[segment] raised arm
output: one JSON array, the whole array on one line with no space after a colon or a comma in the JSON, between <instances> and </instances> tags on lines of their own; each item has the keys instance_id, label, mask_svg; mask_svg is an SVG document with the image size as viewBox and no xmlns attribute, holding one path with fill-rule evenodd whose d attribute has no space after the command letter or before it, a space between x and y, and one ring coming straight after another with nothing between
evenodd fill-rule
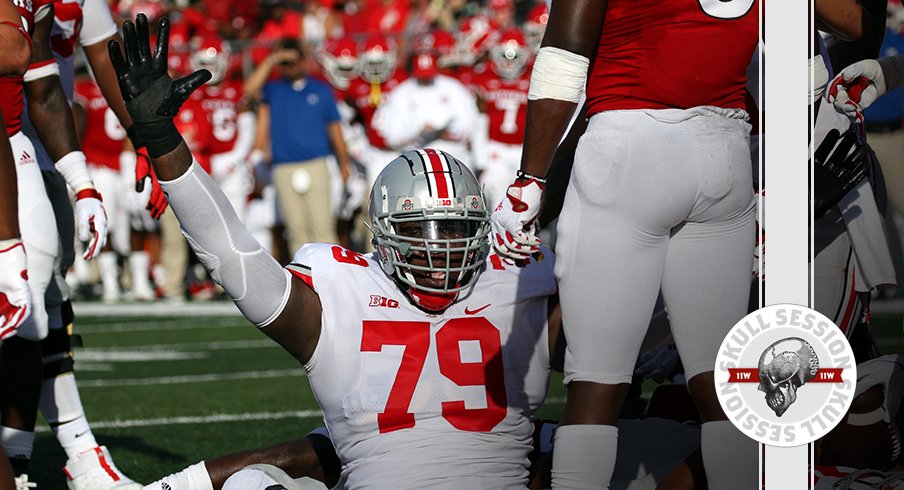
<instances>
[{"instance_id":1,"label":"raised arm","mask_svg":"<svg viewBox=\"0 0 904 490\"><path fill-rule=\"evenodd\" d=\"M110 41L110 56L126 105L139 135L145 143L162 187L189 243L211 275L228 293L244 316L304 364L309 359L319 338L321 310L319 298L311 288L284 269L261 246L242 225L225 195L193 158L172 120L192 91L211 78L208 70L201 70L174 82L167 73L168 18L162 17L158 24L158 35L155 55L150 54L147 17L139 13L135 23L128 21L123 25L125 59L118 42Z\"/></svg>"}]
</instances>

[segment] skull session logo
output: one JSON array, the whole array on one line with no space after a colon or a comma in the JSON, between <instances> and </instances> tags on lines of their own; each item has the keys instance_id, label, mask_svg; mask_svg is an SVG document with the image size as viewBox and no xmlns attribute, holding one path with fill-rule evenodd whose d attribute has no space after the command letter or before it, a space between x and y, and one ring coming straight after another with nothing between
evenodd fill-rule
<instances>
[{"instance_id":1,"label":"skull session logo","mask_svg":"<svg viewBox=\"0 0 904 490\"><path fill-rule=\"evenodd\" d=\"M732 328L720 347L715 368L715 384L720 403L729 419L745 434L762 443L777 446L795 446L809 443L829 432L844 416L851 404L855 390L856 370L853 353L845 336L828 318L816 311L802 306L785 304L766 307L748 315Z\"/></svg>"}]
</instances>

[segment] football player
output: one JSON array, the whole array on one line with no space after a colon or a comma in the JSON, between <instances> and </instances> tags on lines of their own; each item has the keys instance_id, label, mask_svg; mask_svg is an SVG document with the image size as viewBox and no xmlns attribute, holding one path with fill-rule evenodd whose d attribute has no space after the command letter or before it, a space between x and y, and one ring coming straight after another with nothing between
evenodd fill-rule
<instances>
[{"instance_id":1,"label":"football player","mask_svg":"<svg viewBox=\"0 0 904 490\"><path fill-rule=\"evenodd\" d=\"M105 447L98 446L85 416L72 370L69 325L72 321L66 284L62 276L74 257L73 245L77 228L79 239L88 243L84 258L94 257L102 250L106 237L106 216L101 199L86 168L84 155L79 149L67 100L72 94L74 44L81 44L101 88L125 128L131 125L101 41L116 37L117 30L105 1L86 0L82 2L55 1L50 14L36 20L33 62L25 76L25 88L28 101L28 118L23 118L22 127L34 146L32 157L42 169L38 182L45 188L52 207L50 212L32 220L49 250L51 275L60 275L46 285L46 293L41 293L46 311L46 322L32 332L25 332L26 339L42 342L8 357L4 347L4 360L20 354L45 364L36 381L19 379L4 382L26 385L29 389L17 390L10 401L22 413L30 413L40 397L40 408L67 455L66 467L70 488L82 488L90 481L97 481L101 485L138 488L136 484L116 470ZM3 427L4 445L10 441L22 449L16 454L28 454L33 440L31 417L24 414L17 432L7 432L8 424ZM75 214L69 202L67 186L76 192ZM14 419L4 417L4 424Z\"/></svg>"},{"instance_id":2,"label":"football player","mask_svg":"<svg viewBox=\"0 0 904 490\"><path fill-rule=\"evenodd\" d=\"M750 129L744 109L746 69L758 40L757 0L705 1L657 6L656 16L628 1L567 0L553 3L543 42L533 67L521 168L493 216L493 243L498 253L515 260L527 260L539 244L533 229L550 160L586 85L589 123L580 141L558 228L557 266L564 327L569 340L565 369L568 397L562 424L556 432L552 487L593 489L610 480L616 459L617 418L660 288L670 316L672 330L693 394L702 415L702 455L710 488L753 488L756 484L756 445L728 422L716 398L713 380L714 357L726 332L746 314L754 238L754 205L748 140ZM688 47L682 56L666 58L646 56L679 44ZM711 57L723 60L714 71ZM706 66L707 78L698 77Z\"/></svg>"},{"instance_id":3,"label":"football player","mask_svg":"<svg viewBox=\"0 0 904 490\"><path fill-rule=\"evenodd\" d=\"M166 73L167 18L161 18L156 52L150 53L147 18L139 14L136 23L124 23L125 59L118 43L110 43L110 54L125 98L173 208L194 250L245 315L304 365L343 466L342 479L346 489L366 485L381 488L464 488L524 486L528 479L527 456L531 447L532 413L545 397L549 364L547 341L548 297L556 291L551 259L519 269L488 252L488 212L476 179L462 163L446 153L430 149L410 151L391 162L377 178L369 209L377 252L363 256L331 244L307 244L296 253L292 264L283 269L244 229L222 193L194 161L172 121L187 96L211 76L204 70L173 82Z\"/></svg>"},{"instance_id":4,"label":"football player","mask_svg":"<svg viewBox=\"0 0 904 490\"><path fill-rule=\"evenodd\" d=\"M360 73L358 54L358 45L352 38L347 36L327 42L319 60L328 81L337 93L336 100L346 100L346 93L352 80L356 79Z\"/></svg>"},{"instance_id":5,"label":"football player","mask_svg":"<svg viewBox=\"0 0 904 490\"><path fill-rule=\"evenodd\" d=\"M0 339L4 339L14 334L23 321L31 314L30 293L27 281L25 249L22 240L18 215L18 195L16 169L8 134L0 142L0 196L4 196L0 202ZM31 55L31 38L21 24L22 19L16 7L9 1L2 1L0 5L0 46L3 46L2 54L3 61L0 65L0 76L19 76L27 70ZM0 478L7 480L4 476L11 475L8 464L0 462ZM5 107L0 103L0 120Z\"/></svg>"},{"instance_id":6,"label":"football player","mask_svg":"<svg viewBox=\"0 0 904 490\"><path fill-rule=\"evenodd\" d=\"M221 38L209 37L202 40L191 55L191 70L208 69L212 74L212 79L201 88L200 95L200 104L205 113L212 131L208 147L210 158L211 175L227 196L239 216L244 222L245 210L248 195L251 190L251 174L246 162L254 140L256 129L255 118L248 100L243 97L241 82L227 78L227 71L229 66L230 52L228 45Z\"/></svg>"},{"instance_id":7,"label":"football player","mask_svg":"<svg viewBox=\"0 0 904 490\"><path fill-rule=\"evenodd\" d=\"M850 338L858 361L877 355L869 327L869 309L871 290L895 285L896 280L884 222L886 194L882 173L874 154L868 149L857 106L849 97L869 99L876 92L868 77L857 76L861 65L855 63L846 69L847 73L834 77L835 71L858 59L879 56L887 2L869 2L865 4L848 0L818 0L815 4L815 17L820 27L835 34L836 41L828 51L821 36L816 36L814 48L818 54L810 61L816 73L810 103L816 107L812 143L814 154L814 235L815 239L814 278L815 308L825 314ZM832 108L833 101L844 108L851 119ZM847 80L850 84L850 91L845 90ZM833 60L842 65L833 67Z\"/></svg>"},{"instance_id":8,"label":"football player","mask_svg":"<svg viewBox=\"0 0 904 490\"><path fill-rule=\"evenodd\" d=\"M394 45L384 36L375 36L365 41L360 57L361 76L351 81L347 94L364 127L369 146L357 157L367 168L367 185L371 187L377 175L385 164L397 156L397 152L390 149L382 137L373 127L373 118L377 109L388 97L407 77L405 71L396 67L397 52Z\"/></svg>"},{"instance_id":9,"label":"football player","mask_svg":"<svg viewBox=\"0 0 904 490\"><path fill-rule=\"evenodd\" d=\"M454 155L466 155L474 128L479 117L475 97L463 84L451 77L439 74L436 55L426 52L415 54L411 63L411 78L401 83L389 98L378 107L372 122L373 126L389 147L400 151L427 146L443 150Z\"/></svg>"},{"instance_id":10,"label":"football player","mask_svg":"<svg viewBox=\"0 0 904 490\"><path fill-rule=\"evenodd\" d=\"M528 65L531 56L525 38L519 29L514 28L500 34L499 42L490 48L490 68L475 80L478 98L478 105L488 118L488 130L484 137L475 141L486 141L486 148L474 148L475 164L482 170L480 177L488 202L497 203L503 198L509 183L509 177L518 170L521 158L529 83L530 83Z\"/></svg>"},{"instance_id":11,"label":"football player","mask_svg":"<svg viewBox=\"0 0 904 490\"><path fill-rule=\"evenodd\" d=\"M103 195L110 226L110 239L97 258L103 290L102 298L104 302L113 303L121 299L117 253L130 258L130 233L126 212L121 206L128 190L120 173L120 158L127 135L125 130L110 108L101 91L85 69L76 71L72 109L76 122L76 127L90 171L99 191ZM126 182L132 181L130 175Z\"/></svg>"}]
</instances>

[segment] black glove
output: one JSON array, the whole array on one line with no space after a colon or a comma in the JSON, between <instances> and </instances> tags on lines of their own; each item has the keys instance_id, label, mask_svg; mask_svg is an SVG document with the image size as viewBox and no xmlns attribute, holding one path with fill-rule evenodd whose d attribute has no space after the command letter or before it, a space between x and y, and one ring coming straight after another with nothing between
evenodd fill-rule
<instances>
[{"instance_id":1,"label":"black glove","mask_svg":"<svg viewBox=\"0 0 904 490\"><path fill-rule=\"evenodd\" d=\"M122 25L126 59L124 61L119 43L111 40L108 44L111 62L116 72L122 94L136 131L146 146L149 155L154 159L172 151L183 141L172 120L177 114L182 104L195 89L211 78L211 73L206 70L200 70L174 82L168 75L167 68L168 42L170 23L168 17L161 17L158 23L156 50L152 58L149 45L148 20L144 14L138 14L135 23L127 21Z\"/></svg>"},{"instance_id":2,"label":"black glove","mask_svg":"<svg viewBox=\"0 0 904 490\"><path fill-rule=\"evenodd\" d=\"M856 134L851 130L846 131L842 137L837 129L831 129L815 151L814 156L815 187L814 192L814 213L817 220L833 207L852 189L865 177L867 169L866 160L868 149L865 143L858 143ZM853 152L850 150L856 146Z\"/></svg>"}]
</instances>

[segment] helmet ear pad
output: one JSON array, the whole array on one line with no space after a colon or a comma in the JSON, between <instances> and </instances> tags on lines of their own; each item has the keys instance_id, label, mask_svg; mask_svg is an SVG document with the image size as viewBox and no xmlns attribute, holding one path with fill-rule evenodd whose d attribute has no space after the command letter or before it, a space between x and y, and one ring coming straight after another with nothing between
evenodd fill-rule
<instances>
[{"instance_id":1,"label":"helmet ear pad","mask_svg":"<svg viewBox=\"0 0 904 490\"><path fill-rule=\"evenodd\" d=\"M378 176L371 194L370 217L374 245L384 273L393 279L417 307L432 312L444 310L455 301L458 292L469 289L480 274L488 251L489 215L480 185L467 167L452 156L439 150L425 149L409 151L390 162Z\"/></svg>"}]
</instances>

